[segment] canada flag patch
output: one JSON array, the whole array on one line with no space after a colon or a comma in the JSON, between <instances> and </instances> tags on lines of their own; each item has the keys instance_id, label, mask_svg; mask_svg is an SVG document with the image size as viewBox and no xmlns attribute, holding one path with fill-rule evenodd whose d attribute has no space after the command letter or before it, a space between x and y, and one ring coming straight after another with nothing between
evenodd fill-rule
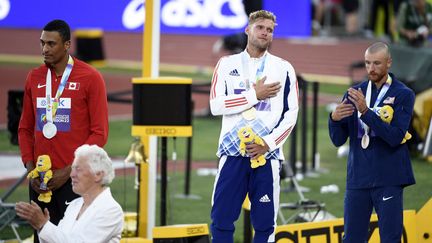
<instances>
[{"instance_id":1,"label":"canada flag patch","mask_svg":"<svg viewBox=\"0 0 432 243\"><path fill-rule=\"evenodd\" d=\"M80 84L81 83L75 82L68 82L67 84L67 88L65 89L72 90L79 90Z\"/></svg>"}]
</instances>

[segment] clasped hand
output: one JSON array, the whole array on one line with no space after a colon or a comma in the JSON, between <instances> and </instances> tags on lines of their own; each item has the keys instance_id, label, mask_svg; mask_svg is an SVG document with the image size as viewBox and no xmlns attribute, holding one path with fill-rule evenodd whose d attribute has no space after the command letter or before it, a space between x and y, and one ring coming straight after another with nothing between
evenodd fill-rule
<instances>
[{"instance_id":1,"label":"clasped hand","mask_svg":"<svg viewBox=\"0 0 432 243\"><path fill-rule=\"evenodd\" d=\"M366 104L366 100L360 88L357 90L349 87L348 92L348 99L344 99L341 103L337 105L335 110L331 113L331 117L333 121L339 121L346 117L347 117L351 116L354 112L355 111L354 107L363 114L367 111L368 108ZM351 101L351 103L348 102L348 100Z\"/></svg>"},{"instance_id":2,"label":"clasped hand","mask_svg":"<svg viewBox=\"0 0 432 243\"><path fill-rule=\"evenodd\" d=\"M263 141L264 143L264 145L260 145L255 143L246 145L246 151L249 156L253 159L257 159L260 155L264 155L269 149L269 148L265 141Z\"/></svg>"},{"instance_id":3,"label":"clasped hand","mask_svg":"<svg viewBox=\"0 0 432 243\"><path fill-rule=\"evenodd\" d=\"M53 177L48 181L47 190L42 190L40 189L40 185L41 183L39 178L30 179L30 183L33 190L40 194L43 193L47 192L49 190L55 191L56 190L66 183L70 176L71 169L69 165L67 167L60 169L53 170ZM31 166L26 170L30 171L32 170Z\"/></svg>"},{"instance_id":4,"label":"clasped hand","mask_svg":"<svg viewBox=\"0 0 432 243\"><path fill-rule=\"evenodd\" d=\"M259 79L256 83L254 88L255 88L256 95L258 100L263 100L269 98L275 97L280 90L281 88L280 82L275 82L267 84L264 84L264 80L265 81L267 77L265 75L263 78Z\"/></svg>"}]
</instances>

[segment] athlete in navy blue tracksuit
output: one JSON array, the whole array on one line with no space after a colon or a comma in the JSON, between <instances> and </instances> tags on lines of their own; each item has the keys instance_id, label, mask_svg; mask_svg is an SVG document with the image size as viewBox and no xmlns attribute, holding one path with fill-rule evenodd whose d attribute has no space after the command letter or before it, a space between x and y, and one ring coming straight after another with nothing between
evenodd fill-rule
<instances>
[{"instance_id":1,"label":"athlete in navy blue tracksuit","mask_svg":"<svg viewBox=\"0 0 432 243\"><path fill-rule=\"evenodd\" d=\"M284 159L282 147L293 128L296 122L298 110L298 98L297 81L294 69L290 63L269 53L267 49L272 40L275 23L275 16L267 11L262 10L251 13L246 31L248 42L246 50L238 54L221 58L215 69L212 81L210 97L210 107L213 115L223 115L217 155L220 157L218 173L215 180L211 216L212 220L211 229L213 243L233 243L234 223L239 217L243 201L248 193L251 204L251 220L255 231L254 238L254 243L275 242L274 231L276 226L277 212L279 205L279 179L280 161ZM264 155L266 163L258 167L251 163L251 159ZM262 143L258 140L241 143L239 136L252 139L253 133L262 139ZM244 153L243 145L247 144Z\"/></svg>"},{"instance_id":2,"label":"athlete in navy blue tracksuit","mask_svg":"<svg viewBox=\"0 0 432 243\"><path fill-rule=\"evenodd\" d=\"M344 207L344 242L367 242L369 220L373 207L377 213L381 243L391 243L400 242L403 229L403 187L416 183L415 182L407 145L403 141L409 126L413 110L415 96L413 92L388 72L391 65L391 58L388 46L380 41L370 46L365 53L365 64L368 74L369 80L361 83L349 89L343 100L331 114L329 121L329 132L332 142L337 146L343 145L349 137L350 147L348 158L347 175L347 186ZM379 116L381 108L385 106L390 106L394 113L390 123Z\"/></svg>"}]
</instances>

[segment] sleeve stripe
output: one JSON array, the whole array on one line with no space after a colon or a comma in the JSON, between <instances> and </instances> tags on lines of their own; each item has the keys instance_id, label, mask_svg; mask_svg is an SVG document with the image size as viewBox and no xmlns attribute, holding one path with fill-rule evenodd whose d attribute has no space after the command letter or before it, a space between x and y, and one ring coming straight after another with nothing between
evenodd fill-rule
<instances>
[{"instance_id":1,"label":"sleeve stripe","mask_svg":"<svg viewBox=\"0 0 432 243\"><path fill-rule=\"evenodd\" d=\"M215 73L212 80L211 91L210 99L214 99L216 96L216 91L215 89L217 81L218 76L217 73Z\"/></svg>"},{"instance_id":2,"label":"sleeve stripe","mask_svg":"<svg viewBox=\"0 0 432 243\"><path fill-rule=\"evenodd\" d=\"M218 62L214 70L212 79L211 84L210 99L214 99L216 96L216 86L218 79L218 69L222 59L222 57Z\"/></svg>"},{"instance_id":3,"label":"sleeve stripe","mask_svg":"<svg viewBox=\"0 0 432 243\"><path fill-rule=\"evenodd\" d=\"M247 99L244 97L240 97L238 98L230 99L225 101L225 103L233 103L241 101L245 101Z\"/></svg>"},{"instance_id":4,"label":"sleeve stripe","mask_svg":"<svg viewBox=\"0 0 432 243\"><path fill-rule=\"evenodd\" d=\"M241 99L243 100L239 100L234 102L225 102L225 107L228 108L234 107L238 106L245 105L248 103L246 99Z\"/></svg>"},{"instance_id":5,"label":"sleeve stripe","mask_svg":"<svg viewBox=\"0 0 432 243\"><path fill-rule=\"evenodd\" d=\"M290 127L290 128L280 135L275 141L276 145L277 145L286 138L292 129L292 127Z\"/></svg>"}]
</instances>

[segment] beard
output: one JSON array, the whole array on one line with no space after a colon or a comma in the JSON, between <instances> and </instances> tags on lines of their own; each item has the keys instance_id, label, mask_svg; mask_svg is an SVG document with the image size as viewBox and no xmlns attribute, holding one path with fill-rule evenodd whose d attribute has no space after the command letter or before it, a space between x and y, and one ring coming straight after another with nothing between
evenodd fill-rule
<instances>
[{"instance_id":1,"label":"beard","mask_svg":"<svg viewBox=\"0 0 432 243\"><path fill-rule=\"evenodd\" d=\"M257 39L255 39L251 41L251 44L258 50L262 52L266 51L270 45L271 42L269 41L264 41Z\"/></svg>"},{"instance_id":2,"label":"beard","mask_svg":"<svg viewBox=\"0 0 432 243\"><path fill-rule=\"evenodd\" d=\"M370 80L375 83L377 83L381 81L387 74L379 74L375 73L372 73L368 74L369 81Z\"/></svg>"}]
</instances>

